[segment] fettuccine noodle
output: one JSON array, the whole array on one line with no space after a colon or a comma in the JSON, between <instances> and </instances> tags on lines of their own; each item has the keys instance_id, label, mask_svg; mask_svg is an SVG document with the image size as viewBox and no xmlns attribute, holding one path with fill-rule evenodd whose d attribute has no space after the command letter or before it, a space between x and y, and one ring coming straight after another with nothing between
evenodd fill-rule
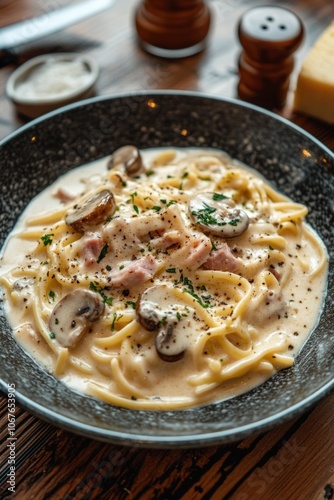
<instances>
[{"instance_id":1,"label":"fettuccine noodle","mask_svg":"<svg viewBox=\"0 0 334 500\"><path fill-rule=\"evenodd\" d=\"M282 369L292 366L296 354L316 323L323 303L328 260L326 250L318 235L305 223L308 208L281 195L260 176L223 153L214 151L168 150L142 151L143 164L139 171L130 174L120 162L107 171L108 158L68 174L34 200L14 230L4 250L0 280L9 317L18 341L56 376L72 387L109 403L135 409L173 410L220 400L248 390ZM116 206L102 219L80 228L68 218L94 197L110 192ZM86 304L71 318L66 319L71 326L67 333L58 305L67 297L79 292L95 301L95 317L87 319ZM85 324L78 334L73 333L82 319ZM40 205L50 202L53 206L43 211Z\"/></svg>"}]
</instances>

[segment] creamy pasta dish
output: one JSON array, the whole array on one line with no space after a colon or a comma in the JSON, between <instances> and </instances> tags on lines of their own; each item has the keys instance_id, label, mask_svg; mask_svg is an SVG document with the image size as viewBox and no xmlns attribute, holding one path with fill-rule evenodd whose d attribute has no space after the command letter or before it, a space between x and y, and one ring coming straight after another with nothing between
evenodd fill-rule
<instances>
[{"instance_id":1,"label":"creamy pasta dish","mask_svg":"<svg viewBox=\"0 0 334 500\"><path fill-rule=\"evenodd\" d=\"M71 171L34 199L23 214L8 239L2 253L0 279L7 313L17 341L50 372L74 389L112 404L135 409L173 410L221 400L243 392L261 383L279 370L291 366L298 351L318 321L324 298L327 273L327 252L321 240L305 221L307 207L292 201L279 193L256 172L232 159L225 153L213 150L161 149L139 151L135 146L124 146L109 157Z\"/></svg>"}]
</instances>

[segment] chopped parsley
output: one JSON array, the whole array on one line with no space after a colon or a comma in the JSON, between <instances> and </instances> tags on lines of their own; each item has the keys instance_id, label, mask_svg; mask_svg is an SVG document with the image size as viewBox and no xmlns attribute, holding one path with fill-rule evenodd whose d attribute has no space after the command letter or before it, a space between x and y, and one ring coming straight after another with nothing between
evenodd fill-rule
<instances>
[{"instance_id":1,"label":"chopped parsley","mask_svg":"<svg viewBox=\"0 0 334 500\"><path fill-rule=\"evenodd\" d=\"M55 292L51 290L50 289L49 296L49 302L54 302L55 298Z\"/></svg>"},{"instance_id":2,"label":"chopped parsley","mask_svg":"<svg viewBox=\"0 0 334 500\"><path fill-rule=\"evenodd\" d=\"M108 216L105 220L105 224L109 223L110 221L111 223L112 217L113 216Z\"/></svg>"},{"instance_id":3,"label":"chopped parsley","mask_svg":"<svg viewBox=\"0 0 334 500\"><path fill-rule=\"evenodd\" d=\"M56 337L55 333L54 332L50 332L49 336L51 339L55 339Z\"/></svg>"},{"instance_id":4,"label":"chopped parsley","mask_svg":"<svg viewBox=\"0 0 334 500\"><path fill-rule=\"evenodd\" d=\"M131 194L130 193L130 197L133 204L134 203L134 199L137 195L137 192L136 191Z\"/></svg>"},{"instance_id":5,"label":"chopped parsley","mask_svg":"<svg viewBox=\"0 0 334 500\"><path fill-rule=\"evenodd\" d=\"M111 325L110 330L113 331L115 330L115 325L117 318L117 313L114 313L113 315L113 319Z\"/></svg>"},{"instance_id":6,"label":"chopped parsley","mask_svg":"<svg viewBox=\"0 0 334 500\"><path fill-rule=\"evenodd\" d=\"M179 186L179 190L182 190L183 188L183 183L184 179L186 179L187 178L189 174L188 172L184 172L181 178L182 179L180 184Z\"/></svg>"},{"instance_id":7,"label":"chopped parsley","mask_svg":"<svg viewBox=\"0 0 334 500\"><path fill-rule=\"evenodd\" d=\"M136 302L132 301L127 301L125 302L126 306L131 307L131 308L136 309L136 304L137 306Z\"/></svg>"},{"instance_id":8,"label":"chopped parsley","mask_svg":"<svg viewBox=\"0 0 334 500\"><path fill-rule=\"evenodd\" d=\"M175 273L176 272L176 268L167 268L166 271L168 273Z\"/></svg>"},{"instance_id":9,"label":"chopped parsley","mask_svg":"<svg viewBox=\"0 0 334 500\"><path fill-rule=\"evenodd\" d=\"M41 237L42 243L43 241L44 246L50 245L52 243L53 239L54 233L49 233L51 234L46 234Z\"/></svg>"},{"instance_id":10,"label":"chopped parsley","mask_svg":"<svg viewBox=\"0 0 334 500\"><path fill-rule=\"evenodd\" d=\"M97 282L90 282L89 287L89 289L99 294L102 298L104 303L111 306L113 302L114 298L112 297L108 297L104 292L104 290L109 290L109 287L104 287L106 288L99 287Z\"/></svg>"},{"instance_id":11,"label":"chopped parsley","mask_svg":"<svg viewBox=\"0 0 334 500\"><path fill-rule=\"evenodd\" d=\"M211 305L209 301L210 300L203 297L204 301L195 293L194 287L191 281L187 277L183 277L183 286L184 284L183 292L189 293L192 297L196 299L196 300L203 308L207 308L211 307Z\"/></svg>"},{"instance_id":12,"label":"chopped parsley","mask_svg":"<svg viewBox=\"0 0 334 500\"><path fill-rule=\"evenodd\" d=\"M198 221L199 222L205 225L211 225L209 224L219 225L219 221L214 217L211 215L216 212L216 208L210 206L205 203L204 202L203 208L195 211L192 211L192 215L196 216Z\"/></svg>"},{"instance_id":13,"label":"chopped parsley","mask_svg":"<svg viewBox=\"0 0 334 500\"><path fill-rule=\"evenodd\" d=\"M97 260L97 263L100 263L104 258L105 257L108 250L108 244L106 243L102 249Z\"/></svg>"},{"instance_id":14,"label":"chopped parsley","mask_svg":"<svg viewBox=\"0 0 334 500\"><path fill-rule=\"evenodd\" d=\"M113 332L115 329L115 323L121 318L122 318L123 315L122 314L118 315L117 314L115 311L113 314L113 318L110 329Z\"/></svg>"},{"instance_id":15,"label":"chopped parsley","mask_svg":"<svg viewBox=\"0 0 334 500\"><path fill-rule=\"evenodd\" d=\"M217 209L208 205L204 203L202 208L198 210L192 211L192 215L196 216L199 223L208 226L213 225L222 226L229 225L233 226L237 226L241 219L237 218L233 219L227 222L221 219L220 220L211 215L218 211Z\"/></svg>"},{"instance_id":16,"label":"chopped parsley","mask_svg":"<svg viewBox=\"0 0 334 500\"><path fill-rule=\"evenodd\" d=\"M137 205L132 205L134 211L138 214L139 214L139 209Z\"/></svg>"},{"instance_id":17,"label":"chopped parsley","mask_svg":"<svg viewBox=\"0 0 334 500\"><path fill-rule=\"evenodd\" d=\"M228 197L220 193L213 193L212 199L214 200L212 201L220 201L224 199L227 199Z\"/></svg>"},{"instance_id":18,"label":"chopped parsley","mask_svg":"<svg viewBox=\"0 0 334 500\"><path fill-rule=\"evenodd\" d=\"M167 316L163 316L159 321L159 325L162 326L164 326L165 325L167 320Z\"/></svg>"},{"instance_id":19,"label":"chopped parsley","mask_svg":"<svg viewBox=\"0 0 334 500\"><path fill-rule=\"evenodd\" d=\"M240 219L238 218L237 218L230 220L228 223L228 224L235 227L236 226L237 226L240 221ZM226 223L223 223L224 226Z\"/></svg>"},{"instance_id":20,"label":"chopped parsley","mask_svg":"<svg viewBox=\"0 0 334 500\"><path fill-rule=\"evenodd\" d=\"M162 207L156 205L152 207L152 210L156 210L154 211L159 212L160 211Z\"/></svg>"}]
</instances>

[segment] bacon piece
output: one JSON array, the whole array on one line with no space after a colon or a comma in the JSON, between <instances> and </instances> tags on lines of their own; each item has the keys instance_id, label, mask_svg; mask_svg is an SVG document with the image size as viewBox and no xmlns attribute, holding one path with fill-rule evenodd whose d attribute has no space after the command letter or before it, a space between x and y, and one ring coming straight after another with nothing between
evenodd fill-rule
<instances>
[{"instance_id":1,"label":"bacon piece","mask_svg":"<svg viewBox=\"0 0 334 500\"><path fill-rule=\"evenodd\" d=\"M108 281L113 287L118 288L125 288L140 285L149 280L152 279L157 269L157 264L155 260L152 256L148 255L144 257L125 265L123 269L112 272L108 277Z\"/></svg>"},{"instance_id":2,"label":"bacon piece","mask_svg":"<svg viewBox=\"0 0 334 500\"><path fill-rule=\"evenodd\" d=\"M66 203L72 201L76 198L76 195L67 191L64 187L60 187L53 195L54 197L59 199L61 202Z\"/></svg>"},{"instance_id":3,"label":"bacon piece","mask_svg":"<svg viewBox=\"0 0 334 500\"><path fill-rule=\"evenodd\" d=\"M184 260L184 266L190 270L195 270L199 268L202 264L206 262L210 254L212 246L209 238L204 235L200 238L193 238L193 237L188 240L183 248L183 250L185 249L187 253Z\"/></svg>"},{"instance_id":4,"label":"bacon piece","mask_svg":"<svg viewBox=\"0 0 334 500\"><path fill-rule=\"evenodd\" d=\"M240 265L238 260L232 253L227 243L224 242L217 250L212 251L209 257L203 265L204 268L208 270L215 270L232 272L232 273L236 272Z\"/></svg>"},{"instance_id":5,"label":"bacon piece","mask_svg":"<svg viewBox=\"0 0 334 500\"><path fill-rule=\"evenodd\" d=\"M90 233L83 238L82 254L84 261L85 265L89 267L90 266L96 263L98 259L105 244L105 242L102 238Z\"/></svg>"}]
</instances>

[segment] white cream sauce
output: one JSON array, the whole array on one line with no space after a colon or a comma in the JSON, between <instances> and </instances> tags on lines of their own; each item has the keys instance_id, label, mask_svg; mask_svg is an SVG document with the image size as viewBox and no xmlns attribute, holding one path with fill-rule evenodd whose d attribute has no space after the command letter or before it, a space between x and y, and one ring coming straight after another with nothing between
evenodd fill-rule
<instances>
[{"instance_id":1,"label":"white cream sauce","mask_svg":"<svg viewBox=\"0 0 334 500\"><path fill-rule=\"evenodd\" d=\"M270 261L274 273L285 281L282 293L270 287L259 285L262 297L258 295L251 298L247 317L251 324L249 331L252 341L251 349L253 354L267 346L281 342L285 345L278 356L295 356L317 323L321 312L326 286L327 268L324 264L321 272L312 274L312 270L318 265L326 251L322 243L312 230L308 228L315 243L313 248L304 234L301 239L289 234L284 254L287 261L282 267L279 259ZM184 358L174 363L161 361L157 355L150 340L151 332L137 335L138 353L134 354L135 345L126 344L121 353L126 360L126 348L131 350L131 367L124 367L128 378L133 385L138 377L146 385L143 390L148 399L157 397L168 400L171 406L181 398L188 398L186 405L194 405L207 400L220 400L246 391L262 382L274 373L276 364L264 359L244 374L230 378L219 384L213 385L207 396L207 389L194 396L194 386L184 382L193 378L195 365L193 348L198 340L209 329L203 319L189 303L176 302L166 296L165 302L158 297L155 309L172 307L181 315L188 308L178 327L186 332L185 346L189 345ZM24 262L36 246L36 241L22 240L19 234L25 229L27 220L36 215L58 209L61 205L58 195L76 197L85 191L99 185L102 177L106 174L106 158L74 170L63 176L32 200L20 218L2 250L0 276L6 276L20 261ZM101 338L100 329L93 329L92 333L83 337L79 345L73 349L72 363L61 376L64 382L81 392L90 392L88 383L91 379L105 387L109 387L110 369L110 358L104 357L103 349L93 346L94 340ZM38 332L31 311L32 298L28 287L18 292L19 297L26 297L25 309L17 296L13 302L13 292L3 290L7 313L17 339L27 351L51 372L55 371L56 357ZM236 249L234 254L239 260L238 273L251 284L263 269L263 263L269 256L268 245L249 245L256 236L257 224L263 215L255 214L245 205L244 209L250 217L250 227L243 235L227 240L230 247ZM225 285L223 291L217 280L208 277L209 299L196 288L196 294L220 309L222 317L229 317L231 303L237 295L235 288ZM161 150L143 151L145 163L156 172L146 180L150 182L175 175L178 170L173 159L167 166L155 166L154 159ZM226 358L223 348L213 342L204 354L212 358L211 369L221 372L221 358ZM121 238L114 248L113 265L120 267L128 262L131 251L120 248ZM169 268L183 269L187 254L182 249L171 255ZM116 224L119 219L115 219L102 230L104 237L112 247ZM134 217L132 205L121 201L119 216L130 219ZM165 272L155 280L156 284L170 284L172 275ZM134 303L138 298L138 287L134 287L123 300ZM135 180L127 179L127 193L133 193L138 187ZM145 372L143 373L141 340L147 346ZM177 193L172 189L174 199L178 197L180 205L187 198L182 189ZM181 210L181 217L189 229L194 230L186 211ZM123 226L123 236L133 239L133 226ZM242 349L242 339L230 334L229 339ZM274 229L273 222L267 222L268 226L264 234L269 235ZM186 272L194 283L197 269ZM87 374L74 368L75 363L87 368ZM96 364L92 368L92 352L96 352ZM153 284L150 282L140 289L141 293ZM284 273L287 268L291 268L291 273L286 279ZM93 268L99 273L105 262ZM198 190L205 191L205 180ZM244 348L249 348L249 342L246 338ZM176 205L171 205L171 210L177 210ZM220 169L213 165L212 172ZM184 191L192 189L185 185ZM117 301L123 299L115 294ZM185 176L182 182L188 182ZM166 189L166 198L170 192ZM231 194L225 188L224 193ZM178 152L181 157L185 152ZM157 240L152 240L153 247Z\"/></svg>"}]
</instances>

